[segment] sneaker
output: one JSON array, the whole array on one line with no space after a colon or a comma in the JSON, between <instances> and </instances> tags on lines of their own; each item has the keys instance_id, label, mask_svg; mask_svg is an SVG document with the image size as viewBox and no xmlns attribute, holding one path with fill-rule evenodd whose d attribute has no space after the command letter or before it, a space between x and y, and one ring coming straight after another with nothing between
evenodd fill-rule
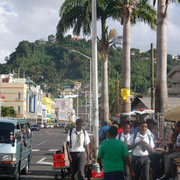
<instances>
[{"instance_id":1,"label":"sneaker","mask_svg":"<svg viewBox=\"0 0 180 180\"><path fill-rule=\"evenodd\" d=\"M163 176L158 179L160 180L169 180L169 179L165 173Z\"/></svg>"}]
</instances>

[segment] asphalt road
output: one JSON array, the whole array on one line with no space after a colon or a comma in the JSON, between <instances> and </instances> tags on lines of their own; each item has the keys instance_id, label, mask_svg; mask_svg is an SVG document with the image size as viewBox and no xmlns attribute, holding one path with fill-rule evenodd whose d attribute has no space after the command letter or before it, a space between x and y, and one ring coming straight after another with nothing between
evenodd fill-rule
<instances>
[{"instance_id":1,"label":"asphalt road","mask_svg":"<svg viewBox=\"0 0 180 180\"><path fill-rule=\"evenodd\" d=\"M62 149L63 141L64 143L66 139L66 135L63 128L50 128L46 129L42 129L39 131L33 131L32 142L32 157L30 165L30 170L28 175L21 175L21 180L50 180L54 179L55 172L59 174L57 175L61 175L60 171L56 171L52 170L53 162L53 153L59 149Z\"/></svg>"}]
</instances>

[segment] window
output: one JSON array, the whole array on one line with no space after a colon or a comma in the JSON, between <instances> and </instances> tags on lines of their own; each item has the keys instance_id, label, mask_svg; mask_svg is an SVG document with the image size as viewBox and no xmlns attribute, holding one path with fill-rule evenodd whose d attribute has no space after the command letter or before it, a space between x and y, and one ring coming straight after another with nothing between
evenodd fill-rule
<instances>
[{"instance_id":1,"label":"window","mask_svg":"<svg viewBox=\"0 0 180 180\"><path fill-rule=\"evenodd\" d=\"M21 100L21 93L19 91L18 96L18 100Z\"/></svg>"},{"instance_id":2,"label":"window","mask_svg":"<svg viewBox=\"0 0 180 180\"><path fill-rule=\"evenodd\" d=\"M21 110L20 106L18 106L18 114L20 114Z\"/></svg>"}]
</instances>

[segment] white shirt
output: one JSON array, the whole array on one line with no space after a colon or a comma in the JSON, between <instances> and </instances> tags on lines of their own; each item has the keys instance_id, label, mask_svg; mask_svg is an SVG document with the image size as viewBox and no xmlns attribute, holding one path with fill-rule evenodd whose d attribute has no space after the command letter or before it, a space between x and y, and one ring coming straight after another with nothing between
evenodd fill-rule
<instances>
[{"instance_id":1,"label":"white shirt","mask_svg":"<svg viewBox=\"0 0 180 180\"><path fill-rule=\"evenodd\" d=\"M146 130L146 134L150 135L152 138L153 140L155 138L154 134L148 129Z\"/></svg>"},{"instance_id":2,"label":"white shirt","mask_svg":"<svg viewBox=\"0 0 180 180\"><path fill-rule=\"evenodd\" d=\"M178 134L176 142L176 147L180 147L180 134Z\"/></svg>"},{"instance_id":3,"label":"white shirt","mask_svg":"<svg viewBox=\"0 0 180 180\"><path fill-rule=\"evenodd\" d=\"M147 134L143 135L142 135L138 132L136 137L134 141L134 135L131 136L130 145L132 145L141 141L142 139L143 138L146 143L152 148L154 148L155 145L154 144L152 137L150 136L151 137L151 141L149 143L149 138ZM132 155L135 156L145 156L149 155L149 153L147 149L143 152L141 146L142 145L137 145L133 150Z\"/></svg>"},{"instance_id":4,"label":"white shirt","mask_svg":"<svg viewBox=\"0 0 180 180\"><path fill-rule=\"evenodd\" d=\"M84 133L82 129L79 133L78 131L77 133L76 128L73 128L71 134L71 141L70 148L70 152L84 152L85 150L84 145L88 145L90 142L90 141L88 133L84 130L85 132L85 136L84 138ZM67 140L65 141L70 142L70 131L69 131L67 136ZM78 136L80 133L80 146L78 146Z\"/></svg>"},{"instance_id":5,"label":"white shirt","mask_svg":"<svg viewBox=\"0 0 180 180\"><path fill-rule=\"evenodd\" d=\"M129 133L126 135L123 133L119 134L116 136L116 139L120 140L123 142L125 142L125 138L127 137L127 144L130 145L130 143L131 135ZM120 135L120 139L119 138Z\"/></svg>"}]
</instances>

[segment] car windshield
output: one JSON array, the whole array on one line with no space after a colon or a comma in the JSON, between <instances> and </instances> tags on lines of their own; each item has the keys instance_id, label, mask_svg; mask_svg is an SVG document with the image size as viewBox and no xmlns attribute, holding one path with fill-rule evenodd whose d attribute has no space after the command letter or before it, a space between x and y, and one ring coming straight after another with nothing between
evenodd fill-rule
<instances>
[{"instance_id":1,"label":"car windshield","mask_svg":"<svg viewBox=\"0 0 180 180\"><path fill-rule=\"evenodd\" d=\"M14 128L15 128L14 124L10 123L8 123L0 122L0 143L12 143L12 142L14 139Z\"/></svg>"},{"instance_id":2,"label":"car windshield","mask_svg":"<svg viewBox=\"0 0 180 180\"><path fill-rule=\"evenodd\" d=\"M33 125L30 127L40 127L37 125Z\"/></svg>"}]
</instances>

